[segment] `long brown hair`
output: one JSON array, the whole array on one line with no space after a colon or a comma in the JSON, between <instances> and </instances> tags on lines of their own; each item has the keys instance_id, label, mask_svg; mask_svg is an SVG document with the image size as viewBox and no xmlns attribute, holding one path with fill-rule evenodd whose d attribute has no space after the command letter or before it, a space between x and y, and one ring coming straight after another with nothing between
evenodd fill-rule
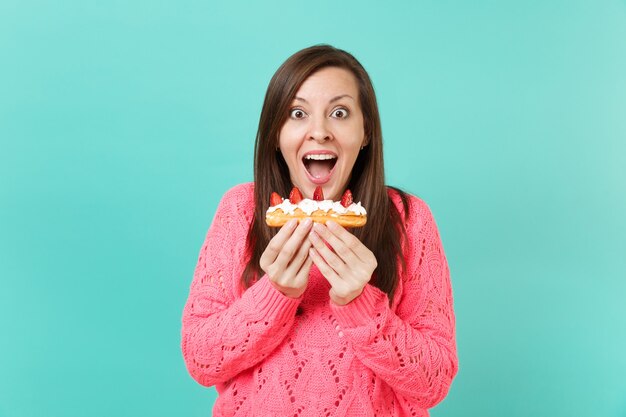
<instances>
[{"instance_id":1,"label":"long brown hair","mask_svg":"<svg viewBox=\"0 0 626 417\"><path fill-rule=\"evenodd\" d=\"M280 130L287 119L292 101L303 82L315 72L327 67L336 67L348 70L355 76L358 85L360 106L363 114L366 146L361 150L354 165L348 187L352 191L355 201L360 201L368 212L368 223L363 227L352 231L375 255L378 265L371 283L387 294L391 303L400 274L400 268L406 268L402 252L402 240L406 238L404 223L398 211L388 195L384 177L382 133L375 93L369 76L360 63L349 53L328 45L317 45L302 50L289 57L275 73L268 86L261 114L255 143L254 180L255 213L247 238L247 264L241 278L242 288L248 288L264 273L260 268L260 258L272 237L277 233L276 229L267 227L264 221L271 193L275 192L287 197L292 187L288 167L278 148ZM408 199L405 193L391 186L401 195L405 215L408 214Z\"/></svg>"}]
</instances>

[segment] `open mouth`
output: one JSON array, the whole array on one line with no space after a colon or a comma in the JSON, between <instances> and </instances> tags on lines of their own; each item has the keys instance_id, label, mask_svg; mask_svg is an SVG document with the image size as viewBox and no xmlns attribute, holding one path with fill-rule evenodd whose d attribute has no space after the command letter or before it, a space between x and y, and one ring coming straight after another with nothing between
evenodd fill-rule
<instances>
[{"instance_id":1,"label":"open mouth","mask_svg":"<svg viewBox=\"0 0 626 417\"><path fill-rule=\"evenodd\" d=\"M304 156L302 160L305 168L313 182L318 184L327 182L329 180L337 161L337 156L332 154L318 154L312 153Z\"/></svg>"}]
</instances>

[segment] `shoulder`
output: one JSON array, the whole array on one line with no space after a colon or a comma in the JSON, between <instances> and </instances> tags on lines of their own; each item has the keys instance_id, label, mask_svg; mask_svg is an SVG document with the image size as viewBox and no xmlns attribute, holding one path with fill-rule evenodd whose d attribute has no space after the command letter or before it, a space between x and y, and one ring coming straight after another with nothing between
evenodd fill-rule
<instances>
[{"instance_id":1,"label":"shoulder","mask_svg":"<svg viewBox=\"0 0 626 417\"><path fill-rule=\"evenodd\" d=\"M412 230L421 230L425 223L433 221L433 216L430 208L426 202L421 198L402 190L393 187L387 186L387 193L390 199L393 203L404 222L407 231Z\"/></svg>"},{"instance_id":2,"label":"shoulder","mask_svg":"<svg viewBox=\"0 0 626 417\"><path fill-rule=\"evenodd\" d=\"M408 208L406 212L404 210L401 193L395 190L388 188L388 193L395 206L398 210L406 231L406 240L402 242L406 245L403 249L407 265L408 276L413 276L415 269L421 266L425 257L428 265L434 269L437 265L441 265L441 261L445 262L445 256L438 228L431 210L429 206L423 199L408 193L404 193Z\"/></svg>"},{"instance_id":3,"label":"shoulder","mask_svg":"<svg viewBox=\"0 0 626 417\"><path fill-rule=\"evenodd\" d=\"M254 214L255 205L254 200L254 182L249 182L236 185L227 190L222 197L217 210L216 216L233 216L242 220L246 223L250 222Z\"/></svg>"},{"instance_id":4,"label":"shoulder","mask_svg":"<svg viewBox=\"0 0 626 417\"><path fill-rule=\"evenodd\" d=\"M225 192L222 198L224 200L235 200L253 198L254 196L254 182L249 182L245 183L238 184L232 187Z\"/></svg>"},{"instance_id":5,"label":"shoulder","mask_svg":"<svg viewBox=\"0 0 626 417\"><path fill-rule=\"evenodd\" d=\"M244 207L250 206L254 206L254 182L249 182L236 185L227 190L222 197L220 205Z\"/></svg>"}]
</instances>

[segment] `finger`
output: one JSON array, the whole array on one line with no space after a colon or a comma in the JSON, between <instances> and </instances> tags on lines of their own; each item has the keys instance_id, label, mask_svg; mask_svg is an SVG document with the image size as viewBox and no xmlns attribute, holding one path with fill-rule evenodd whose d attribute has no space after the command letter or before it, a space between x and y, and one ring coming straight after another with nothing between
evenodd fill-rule
<instances>
[{"instance_id":1,"label":"finger","mask_svg":"<svg viewBox=\"0 0 626 417\"><path fill-rule=\"evenodd\" d=\"M291 261L287 267L285 271L287 276L295 276L309 256L308 251L311 246L311 242L306 238L298 250L298 251Z\"/></svg>"},{"instance_id":2,"label":"finger","mask_svg":"<svg viewBox=\"0 0 626 417\"><path fill-rule=\"evenodd\" d=\"M312 221L308 218L301 222L289 238L284 244L277 257L275 262L277 267L284 269L287 267L292 260L306 238L312 226Z\"/></svg>"},{"instance_id":3,"label":"finger","mask_svg":"<svg viewBox=\"0 0 626 417\"><path fill-rule=\"evenodd\" d=\"M296 275L295 279L297 283L301 283L306 281L308 279L311 267L313 263L313 259L309 255L309 250L307 250L307 257L305 261Z\"/></svg>"},{"instance_id":4,"label":"finger","mask_svg":"<svg viewBox=\"0 0 626 417\"><path fill-rule=\"evenodd\" d=\"M264 270L275 261L280 251L283 247L285 243L293 233L293 232L297 224L297 219L292 219L282 227L276 235L271 239L262 255L260 259L260 264Z\"/></svg>"},{"instance_id":5,"label":"finger","mask_svg":"<svg viewBox=\"0 0 626 417\"><path fill-rule=\"evenodd\" d=\"M371 262L374 256L371 250L361 242L358 238L334 221L328 221L326 224L326 228L335 236L339 239L363 262Z\"/></svg>"},{"instance_id":6,"label":"finger","mask_svg":"<svg viewBox=\"0 0 626 417\"><path fill-rule=\"evenodd\" d=\"M309 253L312 260L322 274L329 282L333 288L341 288L344 284L341 279L337 274L327 263L324 259L317 251L315 248L310 248Z\"/></svg>"},{"instance_id":7,"label":"finger","mask_svg":"<svg viewBox=\"0 0 626 417\"><path fill-rule=\"evenodd\" d=\"M352 248L348 247L344 241L330 231L329 228L321 224L314 224L313 230L319 234L323 239L327 241L340 258L347 264L353 265L357 263L361 263L362 261L354 252ZM348 232L343 229L343 230L358 241L359 240ZM323 251L322 254L324 256Z\"/></svg>"},{"instance_id":8,"label":"finger","mask_svg":"<svg viewBox=\"0 0 626 417\"><path fill-rule=\"evenodd\" d=\"M330 249L328 247L319 235L315 231L311 231L309 235L309 239L312 243L317 252L322 256L325 261L339 276L343 278L347 274L346 269L346 263L336 254ZM356 258L353 254L352 256Z\"/></svg>"}]
</instances>

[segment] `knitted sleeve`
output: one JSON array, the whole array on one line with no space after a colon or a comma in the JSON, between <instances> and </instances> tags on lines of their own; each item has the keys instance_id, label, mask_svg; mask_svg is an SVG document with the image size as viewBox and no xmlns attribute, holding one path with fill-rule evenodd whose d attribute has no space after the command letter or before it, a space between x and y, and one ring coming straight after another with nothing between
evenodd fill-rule
<instances>
[{"instance_id":1,"label":"knitted sleeve","mask_svg":"<svg viewBox=\"0 0 626 417\"><path fill-rule=\"evenodd\" d=\"M361 295L346 306L331 305L342 331L362 363L388 384L402 399L421 408L431 408L446 396L458 366L456 350L453 306L449 270L435 222L429 209L421 200L411 198L411 211L407 225L410 243L405 250L408 274L403 274L403 291L395 313L390 309L387 295L373 286L368 284Z\"/></svg>"},{"instance_id":2,"label":"knitted sleeve","mask_svg":"<svg viewBox=\"0 0 626 417\"><path fill-rule=\"evenodd\" d=\"M246 235L249 225L242 210L251 211L251 207L241 206L251 198L239 185L227 192L220 203L201 250L182 318L182 353L189 372L198 383L209 386L226 381L263 360L284 338L295 320L295 312L300 301L286 297L274 288L265 275L239 297L237 290L243 265Z\"/></svg>"}]
</instances>

